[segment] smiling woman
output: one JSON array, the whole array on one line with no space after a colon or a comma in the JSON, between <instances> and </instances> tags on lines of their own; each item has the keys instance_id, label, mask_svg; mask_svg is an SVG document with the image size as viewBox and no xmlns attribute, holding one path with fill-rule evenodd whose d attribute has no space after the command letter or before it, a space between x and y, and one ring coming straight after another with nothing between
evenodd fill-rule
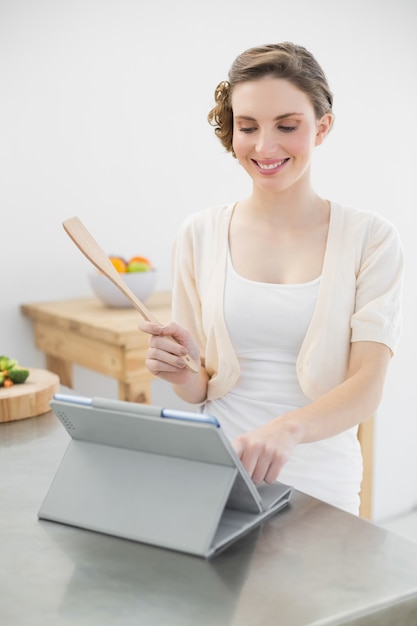
<instances>
[{"instance_id":1,"label":"smiling woman","mask_svg":"<svg viewBox=\"0 0 417 626\"><path fill-rule=\"evenodd\" d=\"M273 77L266 77L252 81L237 84L232 93L233 123L234 130L232 143L234 155L261 191L267 178L268 186L264 190L277 191L293 186L298 180L301 185L304 179L308 185L309 169L314 148L322 143L330 128L333 120L333 115L329 111L317 119L310 98L287 80ZM274 175L280 173L279 177Z\"/></svg>"},{"instance_id":2,"label":"smiling woman","mask_svg":"<svg viewBox=\"0 0 417 626\"><path fill-rule=\"evenodd\" d=\"M203 410L217 416L254 483L280 481L357 515L363 465L357 434L358 425L373 415L381 399L388 365L399 340L403 261L402 248L394 225L374 213L353 209L318 195L311 184L311 164L316 147L322 144L333 124L333 98L324 74L314 57L302 46L286 43L253 48L240 55L232 66L228 81L222 81L215 90L215 105L207 117L224 147L236 157L253 182L250 195L230 205L211 208L191 216L179 231L174 246L173 323L163 327L144 321L139 328L151 334L147 363L149 370L171 384L182 399L200 404ZM202 366L198 374L187 371L182 356L187 353ZM178 342L174 346L167 335L173 335Z\"/></svg>"}]
</instances>

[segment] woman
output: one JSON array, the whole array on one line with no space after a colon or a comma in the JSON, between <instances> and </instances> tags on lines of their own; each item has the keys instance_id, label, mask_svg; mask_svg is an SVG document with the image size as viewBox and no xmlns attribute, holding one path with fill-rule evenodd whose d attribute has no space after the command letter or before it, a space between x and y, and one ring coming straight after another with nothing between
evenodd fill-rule
<instances>
[{"instance_id":1,"label":"woman","mask_svg":"<svg viewBox=\"0 0 417 626\"><path fill-rule=\"evenodd\" d=\"M240 459L255 483L280 481L358 515L362 462L356 427L376 411L381 398L388 365L399 340L403 255L397 232L391 224L376 213L348 208L319 196L312 187L310 172L314 149L323 143L333 124L333 98L324 73L312 55L302 46L286 43L248 49L233 62L228 81L221 82L215 92L215 105L208 117L225 149L232 153L253 180L250 196L231 205L210 208L189 216L175 239L173 264L173 322L163 327L142 321L139 328L151 334L147 363L150 372L172 383L177 394L186 401L200 404L204 412L215 415L232 441ZM189 370L183 359L187 353L202 366L197 374Z\"/></svg>"}]
</instances>

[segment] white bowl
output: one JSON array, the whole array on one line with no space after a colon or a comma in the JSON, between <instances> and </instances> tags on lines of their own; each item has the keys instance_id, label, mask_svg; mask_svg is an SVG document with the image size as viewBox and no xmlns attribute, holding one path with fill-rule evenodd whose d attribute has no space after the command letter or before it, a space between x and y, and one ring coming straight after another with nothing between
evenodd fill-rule
<instances>
[{"instance_id":1,"label":"white bowl","mask_svg":"<svg viewBox=\"0 0 417 626\"><path fill-rule=\"evenodd\" d=\"M110 307L121 307L125 308L134 306L126 296L103 274L96 272L89 276L91 286L96 296L106 305ZM157 272L154 268L150 270L142 272L130 272L122 273L120 276L135 295L144 303L154 290L157 277Z\"/></svg>"}]
</instances>

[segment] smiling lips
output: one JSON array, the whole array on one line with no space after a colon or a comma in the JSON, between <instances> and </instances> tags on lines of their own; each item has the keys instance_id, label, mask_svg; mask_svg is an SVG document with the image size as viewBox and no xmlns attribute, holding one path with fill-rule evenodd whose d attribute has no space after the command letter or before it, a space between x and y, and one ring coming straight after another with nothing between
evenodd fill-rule
<instances>
[{"instance_id":1,"label":"smiling lips","mask_svg":"<svg viewBox=\"0 0 417 626\"><path fill-rule=\"evenodd\" d=\"M262 172L266 174L273 174L280 170L286 163L290 158L284 158L284 159L265 162L262 162L254 160L253 161Z\"/></svg>"}]
</instances>

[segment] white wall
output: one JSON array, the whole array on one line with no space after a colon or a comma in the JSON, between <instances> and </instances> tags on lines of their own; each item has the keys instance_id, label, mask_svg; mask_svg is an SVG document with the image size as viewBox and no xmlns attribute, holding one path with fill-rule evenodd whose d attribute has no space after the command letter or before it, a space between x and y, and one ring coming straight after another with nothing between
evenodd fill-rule
<instances>
[{"instance_id":1,"label":"white wall","mask_svg":"<svg viewBox=\"0 0 417 626\"><path fill-rule=\"evenodd\" d=\"M224 154L206 120L215 84L225 77L233 58L246 47L289 39L307 46L324 66L335 95L336 125L325 145L318 149L314 177L319 193L341 202L379 211L398 225L407 255L404 338L391 367L384 400L377 418L374 519L381 519L417 505L417 439L415 362L417 305L415 296L416 168L416 4L411 0L304 0L282 1L216 0L203 4L190 0L0 0L0 229L1 251L0 278L0 352L16 357L27 366L41 367L44 359L34 346L31 323L20 315L19 304L26 302L89 296L88 263L65 235L60 222L78 214L109 253L148 255L159 268L159 289L170 286L169 253L173 233L189 212L243 197L249 189L248 181L230 156ZM78 368L75 386L82 392L116 394L115 383ZM157 398L171 392L159 381L154 385Z\"/></svg>"}]
</instances>

